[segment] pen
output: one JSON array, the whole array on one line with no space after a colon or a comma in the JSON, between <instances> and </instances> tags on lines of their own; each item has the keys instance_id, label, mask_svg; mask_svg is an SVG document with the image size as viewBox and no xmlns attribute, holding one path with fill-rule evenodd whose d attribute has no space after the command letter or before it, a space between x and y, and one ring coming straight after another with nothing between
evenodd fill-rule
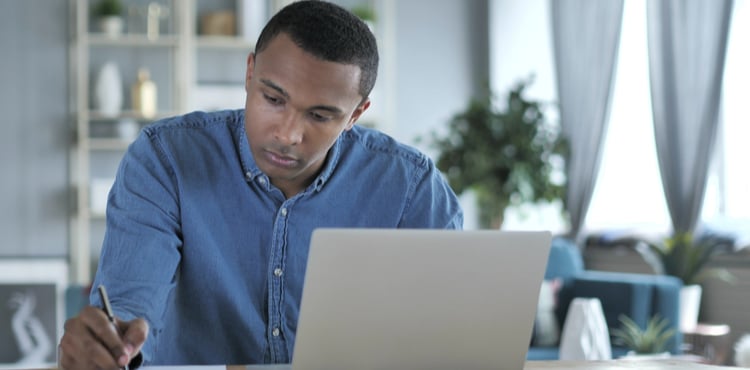
<instances>
[{"instance_id":1,"label":"pen","mask_svg":"<svg viewBox=\"0 0 750 370\"><path fill-rule=\"evenodd\" d=\"M99 285L98 290L99 294L104 306L104 310L106 315L108 319L115 327L118 332L113 311L104 285ZM121 369L124 370L129 370L129 367L127 365Z\"/></svg>"}]
</instances>

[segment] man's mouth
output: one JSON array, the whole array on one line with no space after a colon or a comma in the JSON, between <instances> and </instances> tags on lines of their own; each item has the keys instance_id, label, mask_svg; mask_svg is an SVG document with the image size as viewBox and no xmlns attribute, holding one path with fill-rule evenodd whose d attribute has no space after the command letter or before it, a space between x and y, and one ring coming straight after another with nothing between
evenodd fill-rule
<instances>
[{"instance_id":1,"label":"man's mouth","mask_svg":"<svg viewBox=\"0 0 750 370\"><path fill-rule=\"evenodd\" d=\"M272 151L266 150L264 154L267 160L273 164L280 167L290 168L296 166L298 162L297 158L276 153Z\"/></svg>"}]
</instances>

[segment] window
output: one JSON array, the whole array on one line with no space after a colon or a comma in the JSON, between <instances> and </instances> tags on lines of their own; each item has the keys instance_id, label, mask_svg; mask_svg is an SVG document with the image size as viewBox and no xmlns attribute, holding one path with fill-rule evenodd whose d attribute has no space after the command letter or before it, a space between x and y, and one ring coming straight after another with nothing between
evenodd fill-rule
<instances>
[{"instance_id":1,"label":"window","mask_svg":"<svg viewBox=\"0 0 750 370\"><path fill-rule=\"evenodd\" d=\"M609 128L604 141L600 172L583 229L583 233L613 230L632 230L649 233L668 233L671 229L671 222L663 192L655 146L651 106L647 40L646 0L629 0L624 3L623 23L611 105ZM746 162L750 155L750 124L748 124L747 99L750 81L750 50L744 45L750 45L750 0L735 0L729 34L724 78L721 126L717 135L716 152L710 169L701 221L713 229L736 232L750 229L750 174ZM555 211L548 206L519 210L510 210L506 215L505 229L550 229L561 232ZM494 45L504 45L503 56L525 57L522 53L507 49L502 41L512 35L501 35L499 29L493 33ZM492 67L493 74L504 76L529 72L509 69L509 63ZM547 14L541 14L536 24L540 33L549 32L549 25L542 26L542 22L548 22ZM491 15L499 21L513 22L512 17L499 11ZM543 65L539 77L553 76ZM740 235L745 241L750 241L750 235ZM496 80L493 84L496 88L503 85ZM497 7L504 10L502 0ZM525 212L533 217L522 217Z\"/></svg>"},{"instance_id":2,"label":"window","mask_svg":"<svg viewBox=\"0 0 750 370\"><path fill-rule=\"evenodd\" d=\"M650 97L648 68L646 12L645 1L627 1L624 6L623 25L610 119L598 181L592 199L585 226L588 231L622 228L663 232L671 231L671 223L663 194L654 141ZM750 147L747 142L750 135L750 127L747 123L747 90L750 85L750 54L745 46L750 43L750 0L735 2L730 29L724 78L722 124L717 136L716 153L711 165L701 220L711 228L728 231L746 230L750 216L750 174L745 163L750 156Z\"/></svg>"},{"instance_id":3,"label":"window","mask_svg":"<svg viewBox=\"0 0 750 370\"><path fill-rule=\"evenodd\" d=\"M612 230L622 228L655 231L667 231L670 226L670 219L663 193L655 146L649 82L649 71L647 47L646 1L624 1L623 22L612 96L609 126L604 140L601 167L584 226L586 231Z\"/></svg>"},{"instance_id":4,"label":"window","mask_svg":"<svg viewBox=\"0 0 750 370\"><path fill-rule=\"evenodd\" d=\"M746 46L750 43L750 1L744 0L734 2L733 16L729 35L723 89L722 126L718 136L716 151L705 200L702 217L709 225L721 229L736 229L744 224L746 230L750 225L750 171L748 171L747 160L750 156L750 147L747 142L750 138L750 125L748 121L747 97L750 86L750 52Z\"/></svg>"}]
</instances>

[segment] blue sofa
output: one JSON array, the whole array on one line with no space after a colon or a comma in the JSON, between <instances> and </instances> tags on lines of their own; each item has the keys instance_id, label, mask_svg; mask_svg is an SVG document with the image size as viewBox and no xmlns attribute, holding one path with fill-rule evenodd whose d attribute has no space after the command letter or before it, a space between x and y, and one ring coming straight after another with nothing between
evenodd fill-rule
<instances>
[{"instance_id":1,"label":"blue sofa","mask_svg":"<svg viewBox=\"0 0 750 370\"><path fill-rule=\"evenodd\" d=\"M672 339L667 348L673 355L681 352L682 335L679 331L679 292L683 282L672 276L585 270L581 251L573 242L560 236L553 239L544 280L559 278L563 283L558 293L555 313L561 333L570 302L577 297L598 298L601 302L607 324L611 330L620 326L619 315L624 313L644 328L647 322L653 315L657 314L668 319L676 334ZM550 360L559 358L559 343L554 346L543 347L531 345L527 354L527 360ZM627 353L627 349L613 344L612 353L614 359Z\"/></svg>"}]
</instances>

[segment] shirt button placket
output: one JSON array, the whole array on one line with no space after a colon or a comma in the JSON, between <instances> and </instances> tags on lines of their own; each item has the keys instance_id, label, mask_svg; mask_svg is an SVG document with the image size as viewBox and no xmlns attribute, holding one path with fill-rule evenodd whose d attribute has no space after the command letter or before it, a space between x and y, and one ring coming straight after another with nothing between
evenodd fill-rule
<instances>
[{"instance_id":1,"label":"shirt button placket","mask_svg":"<svg viewBox=\"0 0 750 370\"><path fill-rule=\"evenodd\" d=\"M278 318L275 317L271 324L271 333L272 340L275 344L274 345L277 349L276 360L287 361L287 358L282 349L281 328ZM272 285L274 286L274 290L278 289L279 294L274 294L277 298L275 299L281 299L279 293L283 290L282 286L284 281L280 278L283 276L283 270L281 266L281 261L277 261L278 265L272 272L275 281ZM278 212L279 221L278 222L279 225L284 225L289 212L288 207L281 207ZM281 305L281 301L277 301L275 305L280 311ZM258 178L259 184L262 178ZM287 227L282 226L282 230ZM277 312L282 315L281 311Z\"/></svg>"}]
</instances>

